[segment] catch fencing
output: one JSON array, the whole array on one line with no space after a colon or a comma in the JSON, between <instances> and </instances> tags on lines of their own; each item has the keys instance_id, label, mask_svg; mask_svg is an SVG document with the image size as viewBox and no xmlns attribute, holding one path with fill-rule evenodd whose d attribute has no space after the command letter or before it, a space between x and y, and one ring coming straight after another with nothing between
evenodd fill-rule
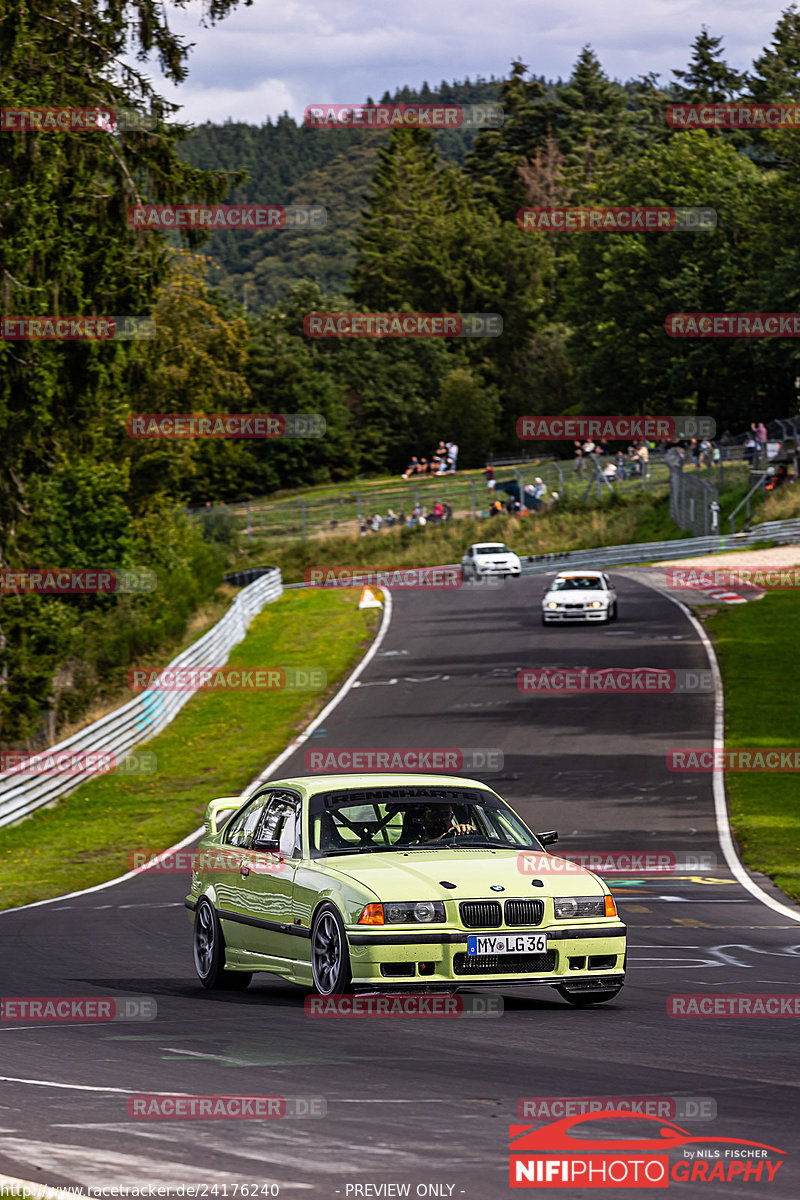
<instances>
[{"instance_id":1,"label":"catch fencing","mask_svg":"<svg viewBox=\"0 0 800 1200\"><path fill-rule=\"evenodd\" d=\"M110 756L115 765L123 762L133 748L151 739L167 726L195 692L155 690L146 691L69 738L41 753L42 757L67 755L79 763L82 756ZM253 618L266 604L279 598L283 590L280 569L273 568L239 593L224 616L199 639L170 662L163 670L175 671L201 667L215 669L225 664L232 649L243 640ZM105 773L101 764L95 762L66 773L24 775L10 771L0 773L0 828L13 823L71 791L90 778Z\"/></svg>"},{"instance_id":2,"label":"catch fencing","mask_svg":"<svg viewBox=\"0 0 800 1200\"><path fill-rule=\"evenodd\" d=\"M692 533L696 537L710 536L719 533L719 518L720 510L718 489L714 484L696 474L687 473L673 465L670 469L670 516L678 528Z\"/></svg>"},{"instance_id":3,"label":"catch fencing","mask_svg":"<svg viewBox=\"0 0 800 1200\"><path fill-rule=\"evenodd\" d=\"M449 507L454 518L485 517L494 498L507 502L511 496L526 504L525 488L540 477L546 485L549 499L580 500L587 504L602 499L606 493L627 494L636 490L666 491L670 474L666 463L652 457L648 467L628 462L624 473L612 479L605 474L605 466L590 457L577 471L571 461L550 460L497 465L495 490L488 488L483 471L412 478L378 485L364 483L351 490L321 492L271 501L244 500L188 509L191 520L212 525L211 536L219 535L228 525L231 541L234 532L251 543L349 536L372 532L375 513L380 515L379 529L401 528L411 518L415 505L427 513L437 501Z\"/></svg>"}]
</instances>

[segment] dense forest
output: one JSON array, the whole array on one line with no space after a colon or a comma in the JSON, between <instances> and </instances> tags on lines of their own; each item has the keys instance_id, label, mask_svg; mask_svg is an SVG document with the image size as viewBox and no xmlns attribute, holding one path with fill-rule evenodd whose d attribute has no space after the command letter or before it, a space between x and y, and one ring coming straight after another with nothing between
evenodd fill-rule
<instances>
[{"instance_id":1,"label":"dense forest","mask_svg":"<svg viewBox=\"0 0 800 1200\"><path fill-rule=\"evenodd\" d=\"M149 597L4 597L0 625L0 739L7 746L39 729L45 712L79 710L95 678L174 637L221 577L221 555L185 523L179 505L266 493L277 488L402 468L409 457L450 436L461 445L460 465L480 464L489 452L516 450L515 419L525 413L705 413L731 428L794 411L798 357L793 340L674 340L665 335L665 315L685 311L795 311L797 305L800 130L673 130L663 116L669 101L800 100L800 16L792 5L747 74L727 65L721 39L701 30L686 65L664 86L653 74L622 84L609 79L591 48L581 50L568 80L548 82L517 60L506 78L402 90L387 100L498 101L507 114L501 129L377 133L302 128L286 115L264 125L184 126L129 58L131 39L178 84L186 77L188 50L145 0L111 0L103 6L46 0L36 8L7 8L0 29L6 104L132 107L149 120L103 133L5 133L0 145L3 316L117 314L155 317L156 336L143 341L0 341L0 565L149 566L159 573L159 592ZM227 200L325 205L330 221L319 231L179 235L130 228L125 215L134 204L220 203ZM135 442L124 431L131 412L320 412L328 424L325 438L290 441ZM719 214L714 231L571 235L523 231L516 220L521 206L565 203L702 206ZM332 310L501 313L504 335L493 339L312 339L302 333L307 312ZM236 0L212 0L210 19L223 17Z\"/></svg>"}]
</instances>

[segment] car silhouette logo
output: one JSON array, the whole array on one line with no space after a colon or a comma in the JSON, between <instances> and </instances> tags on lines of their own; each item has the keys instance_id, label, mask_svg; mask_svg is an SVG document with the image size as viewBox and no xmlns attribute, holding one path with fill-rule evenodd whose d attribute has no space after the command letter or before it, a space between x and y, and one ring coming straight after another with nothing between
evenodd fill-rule
<instances>
[{"instance_id":1,"label":"car silhouette logo","mask_svg":"<svg viewBox=\"0 0 800 1200\"><path fill-rule=\"evenodd\" d=\"M489 889L495 892L501 892L505 890L504 885L495 884Z\"/></svg>"}]
</instances>

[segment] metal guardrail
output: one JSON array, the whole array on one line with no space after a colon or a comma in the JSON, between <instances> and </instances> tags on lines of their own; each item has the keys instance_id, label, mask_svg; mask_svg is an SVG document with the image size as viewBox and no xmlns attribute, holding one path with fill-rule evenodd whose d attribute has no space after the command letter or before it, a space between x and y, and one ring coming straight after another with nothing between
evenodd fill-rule
<instances>
[{"instance_id":1,"label":"metal guardrail","mask_svg":"<svg viewBox=\"0 0 800 1200\"><path fill-rule=\"evenodd\" d=\"M170 723L197 690L169 691L155 689L142 692L129 702L58 744L40 753L44 757L66 754L70 755L111 756L116 764L124 760L134 747L151 739ZM200 638L162 669L171 671L202 667L216 669L225 663L233 647L243 640L250 623L266 604L280 597L283 587L280 570L274 568L239 593L224 616ZM8 771L0 774L0 827L10 824L71 791L87 780L104 772L101 763L87 764L85 768L67 774L29 775Z\"/></svg>"},{"instance_id":2,"label":"metal guardrail","mask_svg":"<svg viewBox=\"0 0 800 1200\"><path fill-rule=\"evenodd\" d=\"M800 541L800 519L761 523L745 533L684 539L663 542L641 543L603 547L591 550L567 551L522 558L522 575L535 575L563 566L588 567L610 567L636 563L664 561L676 558L693 557L741 549L763 541L774 541L782 544Z\"/></svg>"}]
</instances>

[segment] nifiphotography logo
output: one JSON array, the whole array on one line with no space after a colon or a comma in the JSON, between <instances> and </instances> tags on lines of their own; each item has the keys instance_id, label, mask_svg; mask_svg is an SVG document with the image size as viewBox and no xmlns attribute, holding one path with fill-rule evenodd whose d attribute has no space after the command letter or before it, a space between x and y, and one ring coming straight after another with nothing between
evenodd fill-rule
<instances>
[{"instance_id":1,"label":"nifiphotography logo","mask_svg":"<svg viewBox=\"0 0 800 1200\"><path fill-rule=\"evenodd\" d=\"M510 1125L510 1187L602 1188L667 1187L672 1183L726 1183L744 1180L767 1184L774 1180L783 1162L784 1151L756 1141L705 1135L695 1136L675 1124L630 1111L606 1111L567 1117L537 1128L526 1125ZM623 1139L615 1129L608 1133L608 1122L628 1121L632 1136Z\"/></svg>"}]
</instances>

